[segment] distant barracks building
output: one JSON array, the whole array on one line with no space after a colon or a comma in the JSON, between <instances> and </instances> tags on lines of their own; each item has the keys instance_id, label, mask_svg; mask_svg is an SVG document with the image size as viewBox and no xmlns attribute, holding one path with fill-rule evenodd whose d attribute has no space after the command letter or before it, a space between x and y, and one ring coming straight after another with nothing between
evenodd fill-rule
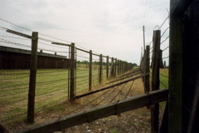
<instances>
[{"instance_id":1,"label":"distant barracks building","mask_svg":"<svg viewBox=\"0 0 199 133\"><path fill-rule=\"evenodd\" d=\"M8 47L0 46L0 69L28 69L30 68L31 52L31 51L19 49L13 48ZM60 68L67 69L68 67L68 58L67 60L66 56L62 56L54 54L55 55L51 54L44 53L41 51L42 52L38 52L37 63L37 68L40 69L56 69Z\"/></svg>"}]
</instances>

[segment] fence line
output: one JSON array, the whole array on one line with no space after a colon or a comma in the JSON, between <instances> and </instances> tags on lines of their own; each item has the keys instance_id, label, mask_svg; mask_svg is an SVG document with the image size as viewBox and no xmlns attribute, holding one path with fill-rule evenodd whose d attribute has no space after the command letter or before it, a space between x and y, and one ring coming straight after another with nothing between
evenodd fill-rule
<instances>
[{"instance_id":1,"label":"fence line","mask_svg":"<svg viewBox=\"0 0 199 133\"><path fill-rule=\"evenodd\" d=\"M4 114L1 118L0 122L7 124L11 127L15 127L16 125L12 123L22 123L25 121L32 124L35 120L35 114L42 114L56 108L61 108L62 104L60 103L66 102L68 98L73 101L76 95L83 94L87 92L92 90L93 87L99 87L100 84L102 84L132 69L133 65L124 61L120 61L115 58L94 53L90 51L83 49L74 46L74 52L71 51L72 44L66 44L60 43L55 44L53 39L57 39L50 36L46 36L39 33L40 36L33 36L22 33L3 27L7 34L13 34L13 36L1 36L1 42L14 45L35 49L34 53L32 53L32 57L31 61L35 61L31 65L31 70L18 70L22 72L12 72L0 71L2 84L6 84L0 88L6 90L6 91L0 94L1 98L2 108L6 108L5 110L1 110L0 112ZM37 63L36 57L39 52L40 53L47 52L52 54L65 56L69 61L67 65L71 66L73 62L73 67L69 67L69 69L49 70L36 69ZM54 65L49 62L45 61L46 62L40 62L40 64L48 64L49 66ZM27 41L26 45L15 41L22 40ZM7 92L11 92L7 95L8 99L13 98L12 101L4 99ZM18 97L20 93L20 98L13 97L12 92ZM47 45L50 47L53 47L53 49L47 48L44 46ZM31 74L33 79L28 80ZM12 85L8 85L9 82L12 82ZM74 90L70 90L73 85ZM28 96L29 94L29 102L27 102ZM29 84L30 90L27 90ZM37 32L33 32L34 34L38 34ZM17 39L13 41L9 39ZM5 77L7 74L9 78ZM32 40L32 46L30 45ZM33 47L37 45L39 47ZM99 105L102 102L98 102ZM14 106L11 109L10 106ZM44 37L39 37L43 35ZM35 63L34 67L32 66Z\"/></svg>"}]
</instances>

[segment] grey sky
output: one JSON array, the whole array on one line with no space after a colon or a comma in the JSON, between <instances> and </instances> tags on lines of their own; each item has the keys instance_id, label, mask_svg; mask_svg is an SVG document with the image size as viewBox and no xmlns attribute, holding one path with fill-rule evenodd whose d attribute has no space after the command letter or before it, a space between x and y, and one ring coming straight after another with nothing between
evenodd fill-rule
<instances>
[{"instance_id":1,"label":"grey sky","mask_svg":"<svg viewBox=\"0 0 199 133\"><path fill-rule=\"evenodd\" d=\"M74 42L87 49L95 51L100 54L107 55L131 62L140 63L141 46L143 45L142 34L142 26L145 25L146 29L146 44L152 40L152 35L154 27L161 24L168 15L169 5L169 0L100 0L1 0L0 11L0 18L7 20L16 24L38 32L56 37L70 42ZM164 30L168 25L168 21L162 28ZM0 21L0 25L7 26L4 23ZM163 45L167 47L167 44Z\"/></svg>"}]
</instances>

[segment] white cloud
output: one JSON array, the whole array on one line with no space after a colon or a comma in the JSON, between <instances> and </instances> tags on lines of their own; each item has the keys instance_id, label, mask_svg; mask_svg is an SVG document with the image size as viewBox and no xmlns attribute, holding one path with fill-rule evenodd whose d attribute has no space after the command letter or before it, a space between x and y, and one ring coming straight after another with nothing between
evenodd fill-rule
<instances>
[{"instance_id":1,"label":"white cloud","mask_svg":"<svg viewBox=\"0 0 199 133\"><path fill-rule=\"evenodd\" d=\"M84 47L103 54L113 56L120 59L129 61L139 63L140 57L140 51L142 44L142 25L145 24L146 30L146 42L151 40L154 26L161 24L168 14L166 9L168 9L169 2L165 0L158 1L152 0L81 0L17 0L13 1L5 0L1 0L0 11L0 18L2 18L12 22L18 25L32 29L34 31L38 31L42 33L51 35L55 37L70 41L75 42Z\"/></svg>"}]
</instances>

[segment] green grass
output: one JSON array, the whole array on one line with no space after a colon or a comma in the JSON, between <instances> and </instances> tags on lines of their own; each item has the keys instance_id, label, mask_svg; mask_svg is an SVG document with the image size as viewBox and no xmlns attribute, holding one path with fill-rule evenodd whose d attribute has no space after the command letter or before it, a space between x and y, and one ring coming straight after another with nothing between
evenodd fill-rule
<instances>
[{"instance_id":1,"label":"green grass","mask_svg":"<svg viewBox=\"0 0 199 133\"><path fill-rule=\"evenodd\" d=\"M169 70L168 68L162 68L164 69L160 69L159 80L160 78L160 87L159 85L160 89L164 88L168 88L168 84L169 78L168 74ZM152 82L152 73L150 69L150 82Z\"/></svg>"},{"instance_id":2,"label":"green grass","mask_svg":"<svg viewBox=\"0 0 199 133\"><path fill-rule=\"evenodd\" d=\"M169 79L168 75L169 76L168 74L169 70L168 68L162 68L164 69L160 69L160 89L163 88L168 88L168 83ZM163 109L166 107L166 102L161 102L160 104L160 108Z\"/></svg>"},{"instance_id":3,"label":"green grass","mask_svg":"<svg viewBox=\"0 0 199 133\"><path fill-rule=\"evenodd\" d=\"M0 97L0 123L12 123L16 122L23 121L27 111L27 102L29 86L29 70L0 70L0 92L1 90ZM38 69L37 72L36 86L35 97L35 107L36 113L45 112L49 112L58 111L63 109L63 104L68 98L68 70L64 69ZM76 71L76 90L77 94L84 93L88 91L88 83L89 69L85 67L86 68L78 68ZM93 69L93 86L99 85L98 78L98 69ZM105 70L103 70L103 80L105 83L106 79L105 74Z\"/></svg>"},{"instance_id":4,"label":"green grass","mask_svg":"<svg viewBox=\"0 0 199 133\"><path fill-rule=\"evenodd\" d=\"M163 68L165 69L160 69L160 88L168 88L168 79L169 81L168 74L168 70L169 72L168 68Z\"/></svg>"}]
</instances>

